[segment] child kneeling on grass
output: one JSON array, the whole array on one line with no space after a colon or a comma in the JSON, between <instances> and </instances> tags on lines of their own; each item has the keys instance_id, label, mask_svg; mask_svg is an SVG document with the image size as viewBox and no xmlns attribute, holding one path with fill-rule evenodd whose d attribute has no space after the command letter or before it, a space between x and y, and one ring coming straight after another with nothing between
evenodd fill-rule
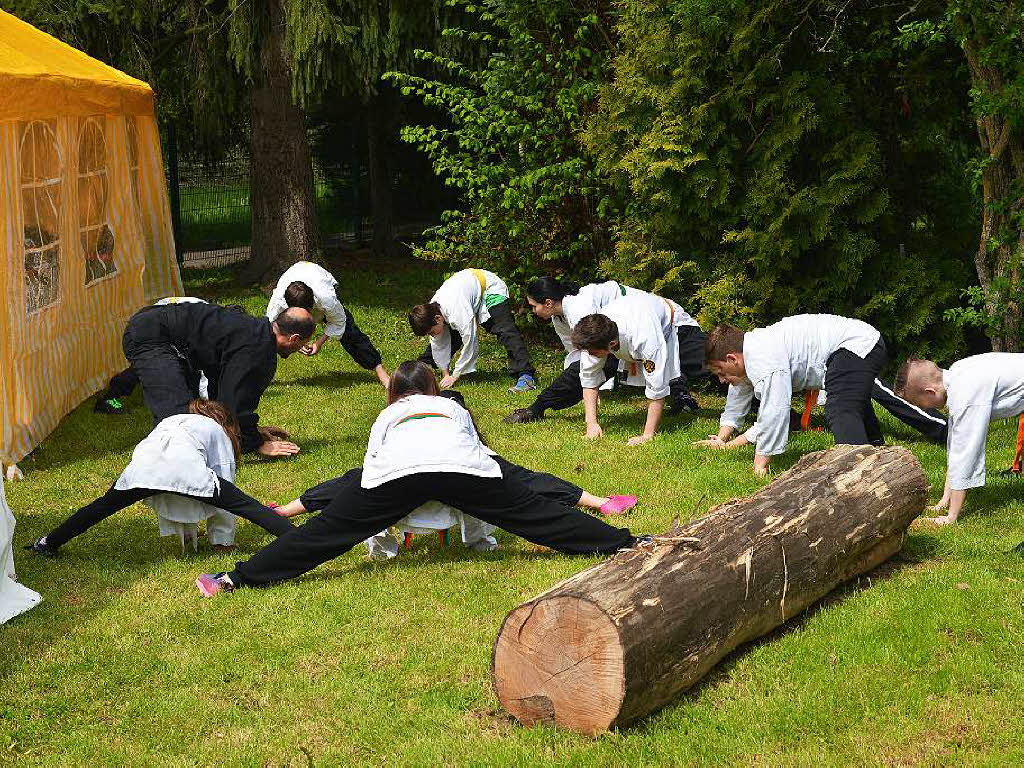
<instances>
[{"instance_id":1,"label":"child kneeling on grass","mask_svg":"<svg viewBox=\"0 0 1024 768\"><path fill-rule=\"evenodd\" d=\"M350 471L348 480L321 514L272 543L229 573L200 575L197 586L205 596L242 586L260 586L295 577L345 553L358 543L390 527L427 501L438 501L536 543L569 554L611 553L634 545L638 540L626 529L615 528L579 510L538 495L517 477L503 475L502 468L482 443L468 411L451 399L439 397L437 382L430 368L420 361L399 364L388 386L388 404L372 427L362 470Z\"/></svg>"},{"instance_id":2,"label":"child kneeling on grass","mask_svg":"<svg viewBox=\"0 0 1024 768\"><path fill-rule=\"evenodd\" d=\"M235 417L220 402L195 399L189 403L189 413L170 416L161 421L135 449L130 464L103 496L82 508L55 529L26 547L37 554L54 557L62 545L108 517L138 501L146 500L160 515L162 534L178 533L183 543L185 532L194 535L194 524L201 519L215 519L221 510L249 520L277 536L294 528L290 523L236 487L231 481L240 451L239 427ZM217 529L208 530L212 544L229 547L233 545L234 520L219 520Z\"/></svg>"}]
</instances>

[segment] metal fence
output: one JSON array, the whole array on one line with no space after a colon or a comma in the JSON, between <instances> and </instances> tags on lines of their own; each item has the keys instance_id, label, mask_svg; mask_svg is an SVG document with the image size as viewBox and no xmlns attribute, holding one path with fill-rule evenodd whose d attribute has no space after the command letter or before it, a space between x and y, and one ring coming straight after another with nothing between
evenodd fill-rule
<instances>
[{"instance_id":1,"label":"metal fence","mask_svg":"<svg viewBox=\"0 0 1024 768\"><path fill-rule=\"evenodd\" d=\"M251 232L249 189L250 157L242 147L228 152L216 162L186 156L178 152L173 131L168 131L168 180L179 262L185 268L214 267L247 260L250 254ZM369 173L357 152L352 152L353 161L327 165L313 159L313 171L318 225L325 246L358 245L372 238L372 218L369 204ZM405 235L412 229L420 230L437 221L444 205L449 201L425 162L398 163L391 176L395 224Z\"/></svg>"}]
</instances>

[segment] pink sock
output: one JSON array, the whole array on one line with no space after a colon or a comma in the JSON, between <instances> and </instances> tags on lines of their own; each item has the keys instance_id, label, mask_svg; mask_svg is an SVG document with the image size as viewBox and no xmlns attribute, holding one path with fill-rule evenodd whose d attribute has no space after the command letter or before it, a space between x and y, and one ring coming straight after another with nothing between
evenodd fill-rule
<instances>
[{"instance_id":1,"label":"pink sock","mask_svg":"<svg viewBox=\"0 0 1024 768\"><path fill-rule=\"evenodd\" d=\"M638 500L636 496L628 495L611 495L606 503L599 508L600 512L605 515L614 515L621 514L631 509L636 505Z\"/></svg>"}]
</instances>

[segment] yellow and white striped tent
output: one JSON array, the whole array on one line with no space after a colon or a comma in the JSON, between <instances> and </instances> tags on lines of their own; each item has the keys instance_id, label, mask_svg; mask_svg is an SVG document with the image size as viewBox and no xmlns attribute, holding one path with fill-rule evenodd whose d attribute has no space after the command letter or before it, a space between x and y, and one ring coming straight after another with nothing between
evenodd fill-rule
<instances>
[{"instance_id":1,"label":"yellow and white striped tent","mask_svg":"<svg viewBox=\"0 0 1024 768\"><path fill-rule=\"evenodd\" d=\"M0 10L0 289L4 298L0 322L0 461L12 465L28 454L69 411L103 386L111 375L127 365L121 350L121 334L130 315L152 299L181 293L151 87L84 54L7 13Z\"/></svg>"}]
</instances>

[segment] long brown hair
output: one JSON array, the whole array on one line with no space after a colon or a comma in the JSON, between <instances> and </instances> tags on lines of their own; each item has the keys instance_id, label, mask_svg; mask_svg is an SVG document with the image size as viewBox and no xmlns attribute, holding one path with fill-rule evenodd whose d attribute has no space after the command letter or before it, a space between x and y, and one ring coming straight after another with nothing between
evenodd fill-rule
<instances>
[{"instance_id":1,"label":"long brown hair","mask_svg":"<svg viewBox=\"0 0 1024 768\"><path fill-rule=\"evenodd\" d=\"M189 402L188 408L190 413L207 417L218 423L224 430L230 440L236 461L240 460L241 454L240 428L235 416L228 408L218 401L202 399L194 399Z\"/></svg>"},{"instance_id":2,"label":"long brown hair","mask_svg":"<svg viewBox=\"0 0 1024 768\"><path fill-rule=\"evenodd\" d=\"M387 404L391 405L403 397L414 394L437 396L439 392L438 384L432 369L421 361L405 361L397 366L390 378L387 395Z\"/></svg>"}]
</instances>

